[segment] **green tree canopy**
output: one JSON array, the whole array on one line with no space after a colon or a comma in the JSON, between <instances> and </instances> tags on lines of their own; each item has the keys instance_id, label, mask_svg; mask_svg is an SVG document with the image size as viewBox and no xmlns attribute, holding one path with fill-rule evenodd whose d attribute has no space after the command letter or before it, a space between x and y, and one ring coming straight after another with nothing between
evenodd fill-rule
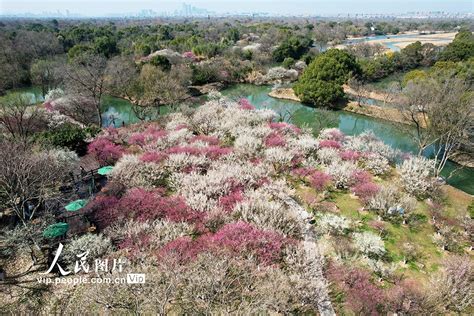
<instances>
[{"instance_id":1,"label":"green tree canopy","mask_svg":"<svg viewBox=\"0 0 474 316\"><path fill-rule=\"evenodd\" d=\"M357 76L361 73L359 66L356 62L355 58L346 51L335 49L331 49L317 57L305 70L298 82L294 86L295 92L303 102L321 106L330 106L344 96L342 86L351 76Z\"/></svg>"},{"instance_id":2,"label":"green tree canopy","mask_svg":"<svg viewBox=\"0 0 474 316\"><path fill-rule=\"evenodd\" d=\"M292 36L283 41L273 52L273 56L274 60L278 62L282 62L286 58L290 57L297 60L306 53L308 52L313 43L311 39L304 37L300 37Z\"/></svg>"},{"instance_id":3,"label":"green tree canopy","mask_svg":"<svg viewBox=\"0 0 474 316\"><path fill-rule=\"evenodd\" d=\"M164 71L169 71L171 68L171 64L168 58L164 56L160 55L156 55L151 58L150 62L153 66L161 68Z\"/></svg>"},{"instance_id":4,"label":"green tree canopy","mask_svg":"<svg viewBox=\"0 0 474 316\"><path fill-rule=\"evenodd\" d=\"M458 33L455 38L444 50L441 55L441 60L450 61L463 61L468 59L474 56L474 36L471 32L467 30L463 30Z\"/></svg>"},{"instance_id":5,"label":"green tree canopy","mask_svg":"<svg viewBox=\"0 0 474 316\"><path fill-rule=\"evenodd\" d=\"M416 69L418 70L413 70L409 72L404 76L403 80L402 85L405 86L411 81L415 81L416 82L420 80L423 80L427 78L427 74L425 71Z\"/></svg>"}]
</instances>

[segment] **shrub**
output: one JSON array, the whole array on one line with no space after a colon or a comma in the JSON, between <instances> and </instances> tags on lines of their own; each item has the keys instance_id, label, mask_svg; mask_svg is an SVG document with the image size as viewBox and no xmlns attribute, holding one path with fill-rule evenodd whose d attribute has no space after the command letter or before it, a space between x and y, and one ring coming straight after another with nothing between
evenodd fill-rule
<instances>
[{"instance_id":1,"label":"shrub","mask_svg":"<svg viewBox=\"0 0 474 316\"><path fill-rule=\"evenodd\" d=\"M150 64L156 67L160 67L163 71L169 71L171 68L171 64L170 60L166 57L161 55L155 55L157 56L153 56L150 60Z\"/></svg>"},{"instance_id":2,"label":"shrub","mask_svg":"<svg viewBox=\"0 0 474 316\"><path fill-rule=\"evenodd\" d=\"M308 51L311 46L313 42L311 39L299 36L299 37L295 36L291 36L286 39L274 50L272 54L275 61L280 62L286 60L284 59L289 57L293 59L298 59Z\"/></svg>"},{"instance_id":3,"label":"shrub","mask_svg":"<svg viewBox=\"0 0 474 316\"><path fill-rule=\"evenodd\" d=\"M291 57L288 57L284 59L282 63L282 66L288 69L290 69L295 63L295 59Z\"/></svg>"},{"instance_id":4,"label":"shrub","mask_svg":"<svg viewBox=\"0 0 474 316\"><path fill-rule=\"evenodd\" d=\"M194 64L191 65L192 73L192 85L201 85L213 82L219 81L220 77L218 66L212 63L208 62L202 62L204 63Z\"/></svg>"},{"instance_id":5,"label":"shrub","mask_svg":"<svg viewBox=\"0 0 474 316\"><path fill-rule=\"evenodd\" d=\"M418 213L413 213L408 215L406 222L409 226L411 228L415 228L427 222L427 218L426 215Z\"/></svg>"},{"instance_id":6,"label":"shrub","mask_svg":"<svg viewBox=\"0 0 474 316\"><path fill-rule=\"evenodd\" d=\"M35 137L38 141L44 144L51 145L55 147L66 147L71 150L75 151L78 155L84 155L87 151L87 144L85 140L90 137L94 137L99 131L94 128L82 128L78 126L67 123L59 126L53 129L44 132L38 133Z\"/></svg>"}]
</instances>

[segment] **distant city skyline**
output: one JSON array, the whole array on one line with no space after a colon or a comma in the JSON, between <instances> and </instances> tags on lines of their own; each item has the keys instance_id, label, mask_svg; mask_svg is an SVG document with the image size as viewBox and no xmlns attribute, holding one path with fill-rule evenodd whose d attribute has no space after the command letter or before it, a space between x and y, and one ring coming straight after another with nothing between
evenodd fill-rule
<instances>
[{"instance_id":1,"label":"distant city skyline","mask_svg":"<svg viewBox=\"0 0 474 316\"><path fill-rule=\"evenodd\" d=\"M130 14L159 14L199 16L211 13L216 14L234 14L263 12L273 15L326 15L349 14L398 14L410 12L429 12L442 11L448 13L470 13L474 12L472 0L420 0L416 1L402 0L395 1L385 0L363 0L359 1L343 0L296 0L292 1L284 0L190 0L184 1L162 0L139 0L135 1L127 0L39 0L0 0L0 15L19 15L27 13L37 15L49 13L58 15L103 16ZM182 5L186 2L186 7Z\"/></svg>"}]
</instances>

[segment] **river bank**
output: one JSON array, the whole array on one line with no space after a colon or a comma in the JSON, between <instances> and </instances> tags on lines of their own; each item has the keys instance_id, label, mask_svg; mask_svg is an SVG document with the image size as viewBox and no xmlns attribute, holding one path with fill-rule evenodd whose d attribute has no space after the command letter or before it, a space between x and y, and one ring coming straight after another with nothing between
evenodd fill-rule
<instances>
[{"instance_id":1,"label":"river bank","mask_svg":"<svg viewBox=\"0 0 474 316\"><path fill-rule=\"evenodd\" d=\"M368 90L364 87L363 90L358 92L348 85L346 83L343 87L345 93L348 94L355 96L355 97L359 96L363 98L371 99L379 101L386 103L397 103L399 104L404 101L401 97L396 95L396 94L388 92L384 93L380 91Z\"/></svg>"},{"instance_id":2,"label":"river bank","mask_svg":"<svg viewBox=\"0 0 474 316\"><path fill-rule=\"evenodd\" d=\"M278 89L274 89L270 92L267 94L271 97L279 99L289 100L297 102L301 102L301 101L296 95L293 89L291 88L276 88Z\"/></svg>"},{"instance_id":3,"label":"river bank","mask_svg":"<svg viewBox=\"0 0 474 316\"><path fill-rule=\"evenodd\" d=\"M364 104L359 105L357 102L351 101L342 110L363 115L379 119L387 120L393 122L398 123L407 124L406 120L399 110L392 108L384 108L377 106L372 105ZM301 102L301 101L296 95L292 88L277 88L268 93L269 96L274 98L294 101ZM351 88L345 85L344 90L346 93L354 92ZM369 97L377 93L370 93L366 95ZM380 95L378 97L382 98Z\"/></svg>"},{"instance_id":4,"label":"river bank","mask_svg":"<svg viewBox=\"0 0 474 316\"><path fill-rule=\"evenodd\" d=\"M373 105L363 104L363 103L359 105L358 102L351 101L341 110L373 118L387 121L398 124L409 125L405 116L401 113L399 109L392 107L382 107ZM292 88L277 88L269 92L268 96L277 99L288 100L298 102L302 102L296 95ZM453 156L450 160L464 167L474 168L474 162L471 155L460 153ZM370 93L365 97L379 97L382 97L375 92ZM351 88L345 85L344 90L347 93L353 92Z\"/></svg>"},{"instance_id":5,"label":"river bank","mask_svg":"<svg viewBox=\"0 0 474 316\"><path fill-rule=\"evenodd\" d=\"M386 48L386 51L398 51L413 43L418 41L423 44L427 43L431 43L436 46L446 46L452 41L457 33L455 32L451 32L447 33L439 32L431 34L425 34L418 32L408 32L404 34L386 35L382 35L363 37L350 37L342 44L335 46L336 48L343 49L350 45L361 43L380 44Z\"/></svg>"},{"instance_id":6,"label":"river bank","mask_svg":"<svg viewBox=\"0 0 474 316\"><path fill-rule=\"evenodd\" d=\"M368 131L373 132L388 145L406 152L416 152L416 146L411 135L407 132L407 128L402 128L397 124L391 121L384 113L373 110L369 112L373 107L364 106L360 107L353 103L352 111L325 111L321 109L303 105L291 89L272 90L271 86L258 86L250 84L236 84L224 88L221 93L234 99L246 98L258 108L264 108L273 110L279 114L281 119L295 124L301 127L305 126L317 130L328 127L336 127L348 135L356 135ZM124 100L108 96L104 96L102 107L103 113L103 127L114 125L119 126L133 124L141 121L133 113L131 104ZM474 194L474 168L464 168L448 179L448 183L470 194ZM449 161L442 175L448 177L453 170L459 169L458 165ZM160 115L168 112L168 108L160 108ZM467 159L453 160L465 164ZM32 92L25 89L21 92Z\"/></svg>"}]
</instances>

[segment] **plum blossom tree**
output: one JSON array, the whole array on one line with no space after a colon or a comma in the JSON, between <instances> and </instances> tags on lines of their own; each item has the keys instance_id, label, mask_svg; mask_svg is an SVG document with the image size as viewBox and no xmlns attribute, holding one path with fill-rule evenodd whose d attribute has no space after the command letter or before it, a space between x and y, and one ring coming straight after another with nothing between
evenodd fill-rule
<instances>
[{"instance_id":1,"label":"plum blossom tree","mask_svg":"<svg viewBox=\"0 0 474 316\"><path fill-rule=\"evenodd\" d=\"M100 137L93 140L88 146L88 153L94 155L97 159L101 165L108 165L113 164L121 158L124 153L123 147L112 142L108 139L104 137Z\"/></svg>"},{"instance_id":2,"label":"plum blossom tree","mask_svg":"<svg viewBox=\"0 0 474 316\"><path fill-rule=\"evenodd\" d=\"M450 311L462 313L468 310L472 305L474 299L473 296L473 283L472 281L474 273L474 268L471 260L467 260L467 258L458 256L451 256L444 263L443 271L442 271L432 278L431 283L432 289L429 294L431 300L440 310L445 312Z\"/></svg>"},{"instance_id":3,"label":"plum blossom tree","mask_svg":"<svg viewBox=\"0 0 474 316\"><path fill-rule=\"evenodd\" d=\"M385 252L385 248L384 243L380 237L372 233L368 232L364 232L360 233L354 233L353 236L354 242L357 248L365 255L378 257L382 256Z\"/></svg>"},{"instance_id":4,"label":"plum blossom tree","mask_svg":"<svg viewBox=\"0 0 474 316\"><path fill-rule=\"evenodd\" d=\"M351 222L345 217L329 213L325 213L319 218L317 223L318 229L323 233L328 233L338 235L343 234L345 230L349 229Z\"/></svg>"},{"instance_id":5,"label":"plum blossom tree","mask_svg":"<svg viewBox=\"0 0 474 316\"><path fill-rule=\"evenodd\" d=\"M402 184L405 190L409 193L418 196L424 196L428 194L435 188L434 169L435 165L434 161L427 159L423 157L410 157L397 167L400 173Z\"/></svg>"}]
</instances>

